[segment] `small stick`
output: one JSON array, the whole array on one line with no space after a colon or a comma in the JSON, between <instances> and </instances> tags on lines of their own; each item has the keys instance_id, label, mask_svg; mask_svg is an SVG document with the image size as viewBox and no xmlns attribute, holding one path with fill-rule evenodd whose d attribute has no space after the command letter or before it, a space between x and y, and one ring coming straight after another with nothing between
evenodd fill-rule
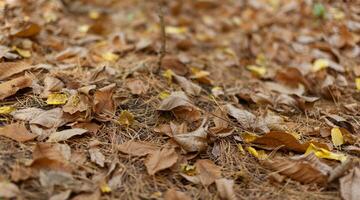
<instances>
[{"instance_id":1,"label":"small stick","mask_svg":"<svg viewBox=\"0 0 360 200\"><path fill-rule=\"evenodd\" d=\"M161 48L159 54L158 67L158 71L159 71L162 65L163 58L165 57L166 53L166 35L164 15L165 0L160 0L159 3L159 10L158 14L160 22L161 41Z\"/></svg>"}]
</instances>

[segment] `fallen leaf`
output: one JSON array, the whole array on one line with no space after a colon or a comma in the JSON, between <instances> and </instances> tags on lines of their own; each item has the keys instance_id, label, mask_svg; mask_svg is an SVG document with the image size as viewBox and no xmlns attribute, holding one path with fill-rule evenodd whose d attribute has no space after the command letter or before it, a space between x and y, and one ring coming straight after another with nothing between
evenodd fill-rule
<instances>
[{"instance_id":1,"label":"fallen leaf","mask_svg":"<svg viewBox=\"0 0 360 200\"><path fill-rule=\"evenodd\" d=\"M124 125L129 126L133 124L135 120L134 117L134 115L130 112L126 110L123 110L120 115L118 119L119 123L121 124L119 125Z\"/></svg>"},{"instance_id":2,"label":"fallen leaf","mask_svg":"<svg viewBox=\"0 0 360 200\"><path fill-rule=\"evenodd\" d=\"M234 128L230 127L230 125L228 121L227 115L224 109L220 107L213 113L214 116L213 121L215 125L214 127L209 128L209 130L214 136L219 137L226 137L232 134L234 130Z\"/></svg>"},{"instance_id":3,"label":"fallen leaf","mask_svg":"<svg viewBox=\"0 0 360 200\"><path fill-rule=\"evenodd\" d=\"M268 158L268 156L265 152L264 150L259 150L259 151L252 147L246 147L246 150L252 155L257 158L261 160L263 160Z\"/></svg>"},{"instance_id":4,"label":"fallen leaf","mask_svg":"<svg viewBox=\"0 0 360 200\"><path fill-rule=\"evenodd\" d=\"M105 157L100 151L98 148L90 148L89 151L91 161L95 163L101 167L104 167L105 165Z\"/></svg>"},{"instance_id":5,"label":"fallen leaf","mask_svg":"<svg viewBox=\"0 0 360 200\"><path fill-rule=\"evenodd\" d=\"M62 105L66 103L68 99L68 95L64 93L53 93L48 95L46 103L49 105Z\"/></svg>"},{"instance_id":6,"label":"fallen leaf","mask_svg":"<svg viewBox=\"0 0 360 200\"><path fill-rule=\"evenodd\" d=\"M19 48L15 46L14 46L11 48L21 56L24 58L30 58L32 54L31 55L31 51Z\"/></svg>"},{"instance_id":7,"label":"fallen leaf","mask_svg":"<svg viewBox=\"0 0 360 200\"><path fill-rule=\"evenodd\" d=\"M32 161L30 166L35 169L50 169L62 171L66 171L68 172L72 170L70 163L69 165L69 160L71 155L71 151L69 146L64 144L39 143L38 143L35 147L32 153L33 160Z\"/></svg>"},{"instance_id":8,"label":"fallen leaf","mask_svg":"<svg viewBox=\"0 0 360 200\"><path fill-rule=\"evenodd\" d=\"M11 180L15 182L23 181L35 176L36 176L36 173L31 168L27 167L25 167L19 164L15 164L12 168L11 175Z\"/></svg>"},{"instance_id":9,"label":"fallen leaf","mask_svg":"<svg viewBox=\"0 0 360 200\"><path fill-rule=\"evenodd\" d=\"M32 37L36 35L40 32L41 28L38 24L32 22L28 22L22 29L13 34L12 35L16 37Z\"/></svg>"},{"instance_id":10,"label":"fallen leaf","mask_svg":"<svg viewBox=\"0 0 360 200\"><path fill-rule=\"evenodd\" d=\"M334 145L334 146L338 147L342 145L343 143L344 145L344 139L341 131L340 128L336 127L335 127L331 129L331 135L332 141Z\"/></svg>"},{"instance_id":11,"label":"fallen leaf","mask_svg":"<svg viewBox=\"0 0 360 200\"><path fill-rule=\"evenodd\" d=\"M52 196L51 196L49 200L65 200L69 199L69 198L71 194L71 190L67 190L63 192L61 192L59 193Z\"/></svg>"},{"instance_id":12,"label":"fallen leaf","mask_svg":"<svg viewBox=\"0 0 360 200\"><path fill-rule=\"evenodd\" d=\"M2 83L0 85L0 100L4 100L6 98L15 94L18 90L29 87L32 85L32 78L26 75L24 75Z\"/></svg>"},{"instance_id":13,"label":"fallen leaf","mask_svg":"<svg viewBox=\"0 0 360 200\"><path fill-rule=\"evenodd\" d=\"M305 90L305 89L304 85L300 84L295 88L289 87L282 84L267 81L267 82L264 83L265 88L268 90L277 92L281 94L290 95L294 95L301 96L304 94Z\"/></svg>"},{"instance_id":14,"label":"fallen leaf","mask_svg":"<svg viewBox=\"0 0 360 200\"><path fill-rule=\"evenodd\" d=\"M127 154L135 156L144 156L148 154L152 153L160 149L154 144L153 143L145 142L127 141L129 142L126 142L117 146L119 151L120 151Z\"/></svg>"},{"instance_id":15,"label":"fallen leaf","mask_svg":"<svg viewBox=\"0 0 360 200\"><path fill-rule=\"evenodd\" d=\"M90 106L90 101L87 95L81 94L76 93L69 97L68 101L67 102L63 107L63 111L70 114L74 114L77 112L83 112L88 110Z\"/></svg>"},{"instance_id":16,"label":"fallen leaf","mask_svg":"<svg viewBox=\"0 0 360 200\"><path fill-rule=\"evenodd\" d=\"M187 180L196 184L201 184L205 186L211 185L211 184L215 182L215 180L221 178L221 169L210 160L206 159L198 159L194 165L196 169L196 175L194 176L189 176L185 174L180 174Z\"/></svg>"},{"instance_id":17,"label":"fallen leaf","mask_svg":"<svg viewBox=\"0 0 360 200\"><path fill-rule=\"evenodd\" d=\"M101 184L100 187L100 191L103 193L110 193L112 191L109 185L105 183L103 184Z\"/></svg>"},{"instance_id":18,"label":"fallen leaf","mask_svg":"<svg viewBox=\"0 0 360 200\"><path fill-rule=\"evenodd\" d=\"M14 119L19 120L25 121L27 122L33 119L42 113L46 112L45 111L39 108L31 107L33 108L29 108L18 110L17 110L11 113Z\"/></svg>"},{"instance_id":19,"label":"fallen leaf","mask_svg":"<svg viewBox=\"0 0 360 200\"><path fill-rule=\"evenodd\" d=\"M0 135L14 140L18 142L24 142L32 140L38 136L34 134L33 134L27 130L27 129L24 124L19 123L15 123L2 127L0 127Z\"/></svg>"},{"instance_id":20,"label":"fallen leaf","mask_svg":"<svg viewBox=\"0 0 360 200\"><path fill-rule=\"evenodd\" d=\"M306 184L311 183L325 184L327 181L329 175L332 168L327 165L323 163L312 153L311 154L290 158L281 158L269 159L265 161L265 164L272 169L277 171L279 173L288 177L292 179Z\"/></svg>"},{"instance_id":21,"label":"fallen leaf","mask_svg":"<svg viewBox=\"0 0 360 200\"><path fill-rule=\"evenodd\" d=\"M187 121L191 122L195 121L199 119L201 114L198 108L196 107L191 103L189 98L182 92L172 92L171 95L162 101L158 109L160 111L169 111L173 112L176 117Z\"/></svg>"},{"instance_id":22,"label":"fallen leaf","mask_svg":"<svg viewBox=\"0 0 360 200\"><path fill-rule=\"evenodd\" d=\"M255 75L259 77L264 77L267 71L266 67L262 66L252 65L248 65L250 66L245 67Z\"/></svg>"},{"instance_id":23,"label":"fallen leaf","mask_svg":"<svg viewBox=\"0 0 360 200\"><path fill-rule=\"evenodd\" d=\"M184 77L174 74L173 75L173 76L175 80L182 88L188 95L199 95L201 92L202 88L198 85L189 80Z\"/></svg>"},{"instance_id":24,"label":"fallen leaf","mask_svg":"<svg viewBox=\"0 0 360 200\"><path fill-rule=\"evenodd\" d=\"M59 79L55 77L51 76L46 76L43 82L44 82L44 89L40 96L44 98L49 96L49 94L59 92L64 88L65 84Z\"/></svg>"},{"instance_id":25,"label":"fallen leaf","mask_svg":"<svg viewBox=\"0 0 360 200\"><path fill-rule=\"evenodd\" d=\"M34 66L29 64L29 63L22 61L18 62L4 62L0 63L0 80L3 80L10 77L14 75L30 69L34 68Z\"/></svg>"},{"instance_id":26,"label":"fallen leaf","mask_svg":"<svg viewBox=\"0 0 360 200\"><path fill-rule=\"evenodd\" d=\"M95 113L100 114L114 114L115 112L116 107L115 104L113 97L114 92L116 84L114 83L102 88L95 92L94 97L94 104L93 109Z\"/></svg>"},{"instance_id":27,"label":"fallen leaf","mask_svg":"<svg viewBox=\"0 0 360 200\"><path fill-rule=\"evenodd\" d=\"M74 128L79 128L87 130L88 132L96 134L99 130L100 129L100 125L97 124L93 122L84 122L82 123L77 123L72 126Z\"/></svg>"},{"instance_id":28,"label":"fallen leaf","mask_svg":"<svg viewBox=\"0 0 360 200\"><path fill-rule=\"evenodd\" d=\"M100 191L96 190L98 191L96 191L92 193L84 193L77 195L70 200L100 200L101 195Z\"/></svg>"},{"instance_id":29,"label":"fallen leaf","mask_svg":"<svg viewBox=\"0 0 360 200\"><path fill-rule=\"evenodd\" d=\"M57 142L64 141L72 137L77 135L81 135L89 131L85 130L87 129L76 128L72 128L74 129L69 129L53 133L50 135L48 140L46 141L49 142Z\"/></svg>"},{"instance_id":30,"label":"fallen leaf","mask_svg":"<svg viewBox=\"0 0 360 200\"><path fill-rule=\"evenodd\" d=\"M355 200L360 199L360 193L359 189L360 185L360 168L358 167L354 167L348 174L341 178L340 179L340 191L341 197L345 200Z\"/></svg>"},{"instance_id":31,"label":"fallen leaf","mask_svg":"<svg viewBox=\"0 0 360 200\"><path fill-rule=\"evenodd\" d=\"M1 106L0 109L0 115L6 115L11 113L16 110L15 109L13 106L12 106Z\"/></svg>"},{"instance_id":32,"label":"fallen leaf","mask_svg":"<svg viewBox=\"0 0 360 200\"><path fill-rule=\"evenodd\" d=\"M104 60L107 61L112 62L116 62L119 58L120 57L116 54L111 52L106 52L101 55Z\"/></svg>"},{"instance_id":33,"label":"fallen leaf","mask_svg":"<svg viewBox=\"0 0 360 200\"><path fill-rule=\"evenodd\" d=\"M177 189L171 188L173 189L169 189L165 192L164 196L164 200L191 200L191 198L184 193L176 190Z\"/></svg>"},{"instance_id":34,"label":"fallen leaf","mask_svg":"<svg viewBox=\"0 0 360 200\"><path fill-rule=\"evenodd\" d=\"M10 182L2 181L0 183L0 198L14 198L18 197L21 193L18 187L14 184Z\"/></svg>"},{"instance_id":35,"label":"fallen leaf","mask_svg":"<svg viewBox=\"0 0 360 200\"><path fill-rule=\"evenodd\" d=\"M173 56L167 56L163 58L161 67L165 69L169 69L176 73L178 75L183 76L187 74L189 70L177 57Z\"/></svg>"},{"instance_id":36,"label":"fallen leaf","mask_svg":"<svg viewBox=\"0 0 360 200\"><path fill-rule=\"evenodd\" d=\"M63 113L61 108L53 108L55 109L48 110L41 113L40 113L36 116L30 120L30 124L33 124L40 125L47 128L56 128L60 126L64 123L64 120L62 119ZM37 112L39 111L35 111L35 113Z\"/></svg>"},{"instance_id":37,"label":"fallen leaf","mask_svg":"<svg viewBox=\"0 0 360 200\"><path fill-rule=\"evenodd\" d=\"M159 171L166 169L172 166L176 163L178 159L178 155L173 148L170 149L166 148L162 148L164 149L154 151L150 153L145 161L145 165L148 173L149 175L153 175Z\"/></svg>"},{"instance_id":38,"label":"fallen leaf","mask_svg":"<svg viewBox=\"0 0 360 200\"><path fill-rule=\"evenodd\" d=\"M148 85L144 84L144 82L142 80L138 79L130 79L126 81L126 85L129 89L132 94L138 95L145 94L148 90L149 89Z\"/></svg>"},{"instance_id":39,"label":"fallen leaf","mask_svg":"<svg viewBox=\"0 0 360 200\"><path fill-rule=\"evenodd\" d=\"M355 80L356 90L359 91L360 91L360 78L356 78Z\"/></svg>"},{"instance_id":40,"label":"fallen leaf","mask_svg":"<svg viewBox=\"0 0 360 200\"><path fill-rule=\"evenodd\" d=\"M59 186L68 187L75 184L75 181L73 177L70 173L61 171L45 170L41 170L39 174L39 178L41 186L47 188L51 188L55 186Z\"/></svg>"},{"instance_id":41,"label":"fallen leaf","mask_svg":"<svg viewBox=\"0 0 360 200\"><path fill-rule=\"evenodd\" d=\"M180 133L180 134L176 132L173 133L173 138L185 151L190 152L205 151L208 145L207 140L207 126L205 126L206 120L204 120L200 126L199 128L194 131L186 133Z\"/></svg>"},{"instance_id":42,"label":"fallen leaf","mask_svg":"<svg viewBox=\"0 0 360 200\"><path fill-rule=\"evenodd\" d=\"M305 153L305 155L307 155L313 153L314 153L317 157L322 158L337 160L343 162L347 159L347 156L343 155L345 154L335 153L331 152L323 148L320 148L311 143L307 149Z\"/></svg>"},{"instance_id":43,"label":"fallen leaf","mask_svg":"<svg viewBox=\"0 0 360 200\"><path fill-rule=\"evenodd\" d=\"M221 199L228 200L235 200L237 199L233 188L234 186L234 180L224 179L226 178L223 178L215 180L217 190Z\"/></svg>"}]
</instances>

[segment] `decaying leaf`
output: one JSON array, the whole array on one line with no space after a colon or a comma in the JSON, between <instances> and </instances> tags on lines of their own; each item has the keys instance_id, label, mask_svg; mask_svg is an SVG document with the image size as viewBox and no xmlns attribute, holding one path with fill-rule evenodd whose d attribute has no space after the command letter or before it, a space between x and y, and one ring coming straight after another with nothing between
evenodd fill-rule
<instances>
[{"instance_id":1,"label":"decaying leaf","mask_svg":"<svg viewBox=\"0 0 360 200\"><path fill-rule=\"evenodd\" d=\"M192 82L184 77L174 74L173 75L173 76L175 80L182 88L188 95L199 95L201 91L202 90L200 86Z\"/></svg>"},{"instance_id":2,"label":"decaying leaf","mask_svg":"<svg viewBox=\"0 0 360 200\"><path fill-rule=\"evenodd\" d=\"M160 111L169 111L173 112L175 116L181 119L191 122L195 121L199 119L201 114L198 108L193 105L188 97L182 92L174 92L170 94L170 96L163 100L160 105L158 109Z\"/></svg>"},{"instance_id":3,"label":"decaying leaf","mask_svg":"<svg viewBox=\"0 0 360 200\"><path fill-rule=\"evenodd\" d=\"M354 167L350 172L350 173L341 178L340 179L340 189L341 197L345 200L355 200L360 199L360 193L359 189L360 185L360 168L358 167Z\"/></svg>"},{"instance_id":4,"label":"decaying leaf","mask_svg":"<svg viewBox=\"0 0 360 200\"><path fill-rule=\"evenodd\" d=\"M223 178L215 180L217 190L221 199L228 200L236 200L236 196L233 188L234 186L234 181L228 179Z\"/></svg>"},{"instance_id":5,"label":"decaying leaf","mask_svg":"<svg viewBox=\"0 0 360 200\"><path fill-rule=\"evenodd\" d=\"M18 142L24 142L32 140L38 136L34 134L33 134L27 130L27 129L24 124L18 123L13 123L15 124L11 124L4 127L0 127L0 136L3 136L14 140Z\"/></svg>"},{"instance_id":6,"label":"decaying leaf","mask_svg":"<svg viewBox=\"0 0 360 200\"><path fill-rule=\"evenodd\" d=\"M113 97L114 92L116 84L114 83L102 88L95 92L94 97L94 104L93 109L95 113L100 114L114 114L116 109L115 104Z\"/></svg>"},{"instance_id":7,"label":"decaying leaf","mask_svg":"<svg viewBox=\"0 0 360 200\"><path fill-rule=\"evenodd\" d=\"M200 126L199 128L194 131L186 133L179 133L177 132L173 133L173 138L185 151L190 152L204 151L207 147L208 146L207 135L207 126L205 125L206 121L205 119Z\"/></svg>"},{"instance_id":8,"label":"decaying leaf","mask_svg":"<svg viewBox=\"0 0 360 200\"><path fill-rule=\"evenodd\" d=\"M18 197L19 194L20 196L20 191L18 187L14 184L10 182L2 181L0 183L0 198L13 198Z\"/></svg>"},{"instance_id":9,"label":"decaying leaf","mask_svg":"<svg viewBox=\"0 0 360 200\"><path fill-rule=\"evenodd\" d=\"M312 153L311 154L290 158L281 158L269 159L265 161L265 164L272 169L277 171L279 173L299 182L304 183L314 183L323 184L327 182L328 176L332 168L327 165L323 163Z\"/></svg>"},{"instance_id":10,"label":"decaying leaf","mask_svg":"<svg viewBox=\"0 0 360 200\"><path fill-rule=\"evenodd\" d=\"M77 135L81 135L89 131L85 130L87 129L76 128L72 128L74 129L69 129L53 133L50 135L48 140L46 141L49 142L57 142L64 141L72 137Z\"/></svg>"},{"instance_id":11,"label":"decaying leaf","mask_svg":"<svg viewBox=\"0 0 360 200\"><path fill-rule=\"evenodd\" d=\"M26 75L24 75L2 83L0 85L0 100L2 100L6 98L15 94L18 90L29 87L32 85L32 78Z\"/></svg>"},{"instance_id":12,"label":"decaying leaf","mask_svg":"<svg viewBox=\"0 0 360 200\"><path fill-rule=\"evenodd\" d=\"M34 66L26 62L22 61L18 62L4 62L0 63L0 80L2 80L6 79L11 76L22 72L33 68Z\"/></svg>"},{"instance_id":13,"label":"decaying leaf","mask_svg":"<svg viewBox=\"0 0 360 200\"><path fill-rule=\"evenodd\" d=\"M64 123L63 117L63 113L61 108L53 108L55 109L48 110L40 113L40 111L36 109L34 109L34 113L32 113L32 115L36 113L39 115L33 116L34 117L30 120L30 124L33 124L40 125L47 128L56 128L60 126Z\"/></svg>"},{"instance_id":14,"label":"decaying leaf","mask_svg":"<svg viewBox=\"0 0 360 200\"><path fill-rule=\"evenodd\" d=\"M46 112L45 111L39 108L31 107L32 108L20 109L22 110L17 110L11 113L14 119L19 120L25 121L27 122L33 119L42 113Z\"/></svg>"},{"instance_id":15,"label":"decaying leaf","mask_svg":"<svg viewBox=\"0 0 360 200\"><path fill-rule=\"evenodd\" d=\"M135 120L134 117L134 115L130 112L126 110L123 110L120 115L118 120L120 124L120 125L124 125L129 126L133 124Z\"/></svg>"},{"instance_id":16,"label":"decaying leaf","mask_svg":"<svg viewBox=\"0 0 360 200\"><path fill-rule=\"evenodd\" d=\"M172 188L172 189L167 190L164 195L164 200L191 200L191 198L184 193L176 190L177 189Z\"/></svg>"},{"instance_id":17,"label":"decaying leaf","mask_svg":"<svg viewBox=\"0 0 360 200\"><path fill-rule=\"evenodd\" d=\"M90 148L89 151L91 161L95 163L101 167L104 167L105 165L105 157L100 151L98 148Z\"/></svg>"},{"instance_id":18,"label":"decaying leaf","mask_svg":"<svg viewBox=\"0 0 360 200\"><path fill-rule=\"evenodd\" d=\"M172 166L176 163L178 159L178 155L173 148L169 149L170 148L162 148L164 149L154 151L149 154L145 162L145 164L147 171L149 175L153 175L159 171L166 169Z\"/></svg>"},{"instance_id":19,"label":"decaying leaf","mask_svg":"<svg viewBox=\"0 0 360 200\"><path fill-rule=\"evenodd\" d=\"M63 111L70 114L73 114L77 112L83 112L89 109L90 104L90 100L89 99L86 95L77 93L69 97L67 102L63 107Z\"/></svg>"},{"instance_id":20,"label":"decaying leaf","mask_svg":"<svg viewBox=\"0 0 360 200\"><path fill-rule=\"evenodd\" d=\"M69 163L69 161L71 154L70 147L64 144L39 143L38 143L35 147L32 154L33 159L30 166L35 169L49 169L63 171L71 171L72 169Z\"/></svg>"},{"instance_id":21,"label":"decaying leaf","mask_svg":"<svg viewBox=\"0 0 360 200\"><path fill-rule=\"evenodd\" d=\"M146 142L129 141L127 142L126 142L117 146L119 151L120 151L127 154L135 156L144 156L151 153L155 152L155 151L159 150L159 147L152 143Z\"/></svg>"},{"instance_id":22,"label":"decaying leaf","mask_svg":"<svg viewBox=\"0 0 360 200\"><path fill-rule=\"evenodd\" d=\"M185 174L181 174L184 178L193 183L197 184L201 184L205 186L211 185L211 184L215 182L215 180L221 178L221 169L210 160L206 159L201 159L197 160L194 166L195 166L196 175L194 176L190 176Z\"/></svg>"}]
</instances>

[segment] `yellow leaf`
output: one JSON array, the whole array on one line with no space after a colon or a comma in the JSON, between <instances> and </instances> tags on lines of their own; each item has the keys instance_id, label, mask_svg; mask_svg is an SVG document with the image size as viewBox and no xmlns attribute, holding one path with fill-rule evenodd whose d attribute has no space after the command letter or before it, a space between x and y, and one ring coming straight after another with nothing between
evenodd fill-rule
<instances>
[{"instance_id":1,"label":"yellow leaf","mask_svg":"<svg viewBox=\"0 0 360 200\"><path fill-rule=\"evenodd\" d=\"M45 13L44 11L43 17L47 23L53 22L57 20L58 18L58 17L55 13L50 11L46 11Z\"/></svg>"},{"instance_id":2,"label":"yellow leaf","mask_svg":"<svg viewBox=\"0 0 360 200\"><path fill-rule=\"evenodd\" d=\"M11 106L4 106L0 107L0 114L6 115L4 114L9 114L15 110L15 108Z\"/></svg>"},{"instance_id":3,"label":"yellow leaf","mask_svg":"<svg viewBox=\"0 0 360 200\"><path fill-rule=\"evenodd\" d=\"M130 112L126 110L123 110L120 115L118 120L121 125L125 125L128 126L133 124L134 122L134 115Z\"/></svg>"},{"instance_id":4,"label":"yellow leaf","mask_svg":"<svg viewBox=\"0 0 360 200\"><path fill-rule=\"evenodd\" d=\"M172 34L183 34L187 32L188 31L187 27L181 27L167 26L165 30L167 32L165 33Z\"/></svg>"},{"instance_id":5,"label":"yellow leaf","mask_svg":"<svg viewBox=\"0 0 360 200\"><path fill-rule=\"evenodd\" d=\"M165 91L161 92L158 96L161 100L163 100L169 97L170 95L170 93Z\"/></svg>"},{"instance_id":6,"label":"yellow leaf","mask_svg":"<svg viewBox=\"0 0 360 200\"><path fill-rule=\"evenodd\" d=\"M192 165L185 164L181 165L181 172L185 173L187 175L191 176L195 176L196 174L196 167L193 165Z\"/></svg>"},{"instance_id":7,"label":"yellow leaf","mask_svg":"<svg viewBox=\"0 0 360 200\"><path fill-rule=\"evenodd\" d=\"M243 142L249 143L257 139L258 137L259 139L259 136L253 133L249 132L244 132L241 134L241 138L245 141Z\"/></svg>"},{"instance_id":8,"label":"yellow leaf","mask_svg":"<svg viewBox=\"0 0 360 200\"><path fill-rule=\"evenodd\" d=\"M256 58L256 59L255 63L259 66L264 66L265 67L267 63L267 60L264 54L258 54Z\"/></svg>"},{"instance_id":9,"label":"yellow leaf","mask_svg":"<svg viewBox=\"0 0 360 200\"><path fill-rule=\"evenodd\" d=\"M307 149L305 153L305 155L307 155L311 153L313 153L319 158L324 158L329 159L338 160L342 162L343 162L348 158L343 154L341 154L333 153L325 149L317 147L311 143Z\"/></svg>"},{"instance_id":10,"label":"yellow leaf","mask_svg":"<svg viewBox=\"0 0 360 200\"><path fill-rule=\"evenodd\" d=\"M49 94L47 100L47 104L50 105L61 105L66 103L68 99L68 96L66 94L62 93L51 93L53 94Z\"/></svg>"},{"instance_id":11,"label":"yellow leaf","mask_svg":"<svg viewBox=\"0 0 360 200\"><path fill-rule=\"evenodd\" d=\"M78 27L78 31L82 33L87 33L89 31L90 27L91 26L84 24L86 25L82 25Z\"/></svg>"},{"instance_id":12,"label":"yellow leaf","mask_svg":"<svg viewBox=\"0 0 360 200\"><path fill-rule=\"evenodd\" d=\"M333 128L331 130L331 135L332 141L334 145L335 146L337 147L342 145L343 143L344 145L344 140L341 130L337 127Z\"/></svg>"},{"instance_id":13,"label":"yellow leaf","mask_svg":"<svg viewBox=\"0 0 360 200\"><path fill-rule=\"evenodd\" d=\"M111 189L108 184L104 183L105 184L101 184L100 189L102 193L110 193L111 191Z\"/></svg>"},{"instance_id":14,"label":"yellow leaf","mask_svg":"<svg viewBox=\"0 0 360 200\"><path fill-rule=\"evenodd\" d=\"M107 61L111 62L115 62L117 61L119 57L118 55L111 52L107 52L103 54L102 53L102 58Z\"/></svg>"},{"instance_id":15,"label":"yellow leaf","mask_svg":"<svg viewBox=\"0 0 360 200\"><path fill-rule=\"evenodd\" d=\"M295 132L288 132L297 139L300 140L301 139L301 135Z\"/></svg>"},{"instance_id":16,"label":"yellow leaf","mask_svg":"<svg viewBox=\"0 0 360 200\"><path fill-rule=\"evenodd\" d=\"M250 65L249 66L245 67L255 75L261 77L263 77L266 73L267 71L265 67L264 66Z\"/></svg>"},{"instance_id":17,"label":"yellow leaf","mask_svg":"<svg viewBox=\"0 0 360 200\"><path fill-rule=\"evenodd\" d=\"M100 13L98 11L92 10L88 13L89 18L94 19L98 19L100 17Z\"/></svg>"},{"instance_id":18,"label":"yellow leaf","mask_svg":"<svg viewBox=\"0 0 360 200\"><path fill-rule=\"evenodd\" d=\"M165 77L170 83L172 80L172 76L173 78L174 72L172 70L168 69L164 72L163 72L162 76Z\"/></svg>"},{"instance_id":19,"label":"yellow leaf","mask_svg":"<svg viewBox=\"0 0 360 200\"><path fill-rule=\"evenodd\" d=\"M28 58L31 57L31 51L19 48L15 46L14 45L13 50L14 50L21 56L24 58Z\"/></svg>"},{"instance_id":20,"label":"yellow leaf","mask_svg":"<svg viewBox=\"0 0 360 200\"><path fill-rule=\"evenodd\" d=\"M357 90L360 91L360 77L355 79L356 87Z\"/></svg>"},{"instance_id":21,"label":"yellow leaf","mask_svg":"<svg viewBox=\"0 0 360 200\"><path fill-rule=\"evenodd\" d=\"M345 16L344 12L337 8L330 8L329 11L334 19L339 20L344 19L345 17Z\"/></svg>"},{"instance_id":22,"label":"yellow leaf","mask_svg":"<svg viewBox=\"0 0 360 200\"><path fill-rule=\"evenodd\" d=\"M198 69L199 68L192 67L191 70L192 75L191 78L198 79L206 77L210 75L210 72Z\"/></svg>"},{"instance_id":23,"label":"yellow leaf","mask_svg":"<svg viewBox=\"0 0 360 200\"><path fill-rule=\"evenodd\" d=\"M244 155L245 154L245 150L243 148L241 144L237 144L238 149L240 152L240 153Z\"/></svg>"},{"instance_id":24,"label":"yellow leaf","mask_svg":"<svg viewBox=\"0 0 360 200\"><path fill-rule=\"evenodd\" d=\"M259 159L266 159L267 157L267 155L264 150L259 150L258 152L255 148L251 147L247 147L246 150L255 157Z\"/></svg>"},{"instance_id":25,"label":"yellow leaf","mask_svg":"<svg viewBox=\"0 0 360 200\"><path fill-rule=\"evenodd\" d=\"M330 64L328 60L326 59L319 59L315 60L315 61L312 67L312 71L315 72L320 71L322 69L327 68Z\"/></svg>"}]
</instances>

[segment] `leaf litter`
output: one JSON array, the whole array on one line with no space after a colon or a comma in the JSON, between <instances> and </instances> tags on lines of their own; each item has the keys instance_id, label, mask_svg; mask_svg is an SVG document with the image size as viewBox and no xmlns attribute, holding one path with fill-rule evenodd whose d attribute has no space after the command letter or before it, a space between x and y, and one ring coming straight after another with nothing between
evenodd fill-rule
<instances>
[{"instance_id":1,"label":"leaf litter","mask_svg":"<svg viewBox=\"0 0 360 200\"><path fill-rule=\"evenodd\" d=\"M359 5L351 1L320 1L284 0L220 1L206 0L164 1L163 6L165 27L159 25L159 2L119 1L30 1L5 1L0 4L3 25L0 49L0 169L0 198L43 199L189 199L358 199L359 115L358 111L359 85ZM165 37L160 34L163 27L165 31L166 50L161 49Z\"/></svg>"}]
</instances>

